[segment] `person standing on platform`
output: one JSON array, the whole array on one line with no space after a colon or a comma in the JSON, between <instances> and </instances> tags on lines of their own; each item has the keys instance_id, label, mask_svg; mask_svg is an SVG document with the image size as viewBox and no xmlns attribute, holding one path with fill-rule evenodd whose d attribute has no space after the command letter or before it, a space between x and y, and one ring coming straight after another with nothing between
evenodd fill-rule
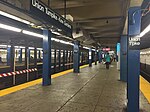
<instances>
[{"instance_id":1,"label":"person standing on platform","mask_svg":"<svg viewBox=\"0 0 150 112\"><path fill-rule=\"evenodd\" d=\"M108 52L105 57L106 63L106 69L109 69L109 65L111 60L111 58Z\"/></svg>"}]
</instances>

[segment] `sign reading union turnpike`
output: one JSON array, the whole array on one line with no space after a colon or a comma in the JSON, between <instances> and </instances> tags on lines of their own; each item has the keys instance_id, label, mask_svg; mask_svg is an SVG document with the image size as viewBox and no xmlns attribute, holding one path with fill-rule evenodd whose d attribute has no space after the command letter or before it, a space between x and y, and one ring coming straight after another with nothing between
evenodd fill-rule
<instances>
[{"instance_id":1,"label":"sign reading union turnpike","mask_svg":"<svg viewBox=\"0 0 150 112\"><path fill-rule=\"evenodd\" d=\"M51 9L46 6L41 2L38 0L31 0L32 7L36 8L37 9L48 16L56 22L60 22L59 23L64 25L65 26L70 29L72 29L72 27L68 21L60 15L55 12ZM42 18L44 18L43 16Z\"/></svg>"},{"instance_id":2,"label":"sign reading union turnpike","mask_svg":"<svg viewBox=\"0 0 150 112\"><path fill-rule=\"evenodd\" d=\"M140 49L140 37L136 36L138 37L129 37L129 48L132 49L136 50Z\"/></svg>"}]
</instances>

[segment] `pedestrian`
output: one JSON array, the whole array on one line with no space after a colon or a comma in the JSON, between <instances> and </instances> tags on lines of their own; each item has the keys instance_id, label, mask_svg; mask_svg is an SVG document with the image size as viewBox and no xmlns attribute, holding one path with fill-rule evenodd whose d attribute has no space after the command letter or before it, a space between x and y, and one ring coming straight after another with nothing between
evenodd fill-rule
<instances>
[{"instance_id":1,"label":"pedestrian","mask_svg":"<svg viewBox=\"0 0 150 112\"><path fill-rule=\"evenodd\" d=\"M105 62L106 66L106 69L109 69L109 65L111 60L111 58L108 52L105 57L106 63Z\"/></svg>"}]
</instances>

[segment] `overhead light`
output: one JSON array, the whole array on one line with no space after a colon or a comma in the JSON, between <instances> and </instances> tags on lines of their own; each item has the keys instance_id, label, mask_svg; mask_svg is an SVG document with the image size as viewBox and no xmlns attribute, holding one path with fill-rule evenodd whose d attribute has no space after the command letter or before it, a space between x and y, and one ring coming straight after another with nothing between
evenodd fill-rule
<instances>
[{"instance_id":1,"label":"overhead light","mask_svg":"<svg viewBox=\"0 0 150 112\"><path fill-rule=\"evenodd\" d=\"M141 34L136 37L142 37L147 33L150 31L150 24L140 33Z\"/></svg>"},{"instance_id":2,"label":"overhead light","mask_svg":"<svg viewBox=\"0 0 150 112\"><path fill-rule=\"evenodd\" d=\"M19 21L26 24L34 24L28 21L15 16L2 11L0 11L0 15L2 15L9 18Z\"/></svg>"},{"instance_id":3,"label":"overhead light","mask_svg":"<svg viewBox=\"0 0 150 112\"><path fill-rule=\"evenodd\" d=\"M29 49L34 50L34 47L28 47Z\"/></svg>"},{"instance_id":4,"label":"overhead light","mask_svg":"<svg viewBox=\"0 0 150 112\"><path fill-rule=\"evenodd\" d=\"M58 32L56 32L52 31L53 34L61 36L59 35L62 35Z\"/></svg>"},{"instance_id":5,"label":"overhead light","mask_svg":"<svg viewBox=\"0 0 150 112\"><path fill-rule=\"evenodd\" d=\"M0 45L0 47L7 47L7 45Z\"/></svg>"},{"instance_id":6,"label":"overhead light","mask_svg":"<svg viewBox=\"0 0 150 112\"><path fill-rule=\"evenodd\" d=\"M82 48L86 49L90 49L91 48L85 47Z\"/></svg>"},{"instance_id":7,"label":"overhead light","mask_svg":"<svg viewBox=\"0 0 150 112\"><path fill-rule=\"evenodd\" d=\"M73 43L69 42L68 42L54 38L51 38L52 41L60 42L60 43L69 45L73 45Z\"/></svg>"},{"instance_id":8,"label":"overhead light","mask_svg":"<svg viewBox=\"0 0 150 112\"><path fill-rule=\"evenodd\" d=\"M41 48L37 48L37 50L44 50Z\"/></svg>"},{"instance_id":9,"label":"overhead light","mask_svg":"<svg viewBox=\"0 0 150 112\"><path fill-rule=\"evenodd\" d=\"M40 34L33 32L25 30L23 30L22 33L33 36L41 38L45 37L44 36Z\"/></svg>"},{"instance_id":10,"label":"overhead light","mask_svg":"<svg viewBox=\"0 0 150 112\"><path fill-rule=\"evenodd\" d=\"M13 31L16 32L21 32L21 29L7 25L3 24L0 23L0 28Z\"/></svg>"}]
</instances>

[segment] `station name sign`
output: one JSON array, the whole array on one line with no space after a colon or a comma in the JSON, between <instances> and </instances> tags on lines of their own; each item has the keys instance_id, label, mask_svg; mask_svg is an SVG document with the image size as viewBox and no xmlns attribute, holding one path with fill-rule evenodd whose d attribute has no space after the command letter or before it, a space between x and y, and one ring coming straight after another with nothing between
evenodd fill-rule
<instances>
[{"instance_id":1,"label":"station name sign","mask_svg":"<svg viewBox=\"0 0 150 112\"><path fill-rule=\"evenodd\" d=\"M129 48L133 50L139 50L140 48L140 37L136 36L137 37L129 37Z\"/></svg>"},{"instance_id":2,"label":"station name sign","mask_svg":"<svg viewBox=\"0 0 150 112\"><path fill-rule=\"evenodd\" d=\"M62 27L60 29L68 30L72 30L72 26L67 20L57 13L53 11L53 10L49 8L40 1L38 0L31 0L31 4L30 11L32 12L36 15L39 15L37 16L43 19L43 20L48 21L53 25L58 27ZM65 27L67 28L64 28Z\"/></svg>"}]
</instances>

